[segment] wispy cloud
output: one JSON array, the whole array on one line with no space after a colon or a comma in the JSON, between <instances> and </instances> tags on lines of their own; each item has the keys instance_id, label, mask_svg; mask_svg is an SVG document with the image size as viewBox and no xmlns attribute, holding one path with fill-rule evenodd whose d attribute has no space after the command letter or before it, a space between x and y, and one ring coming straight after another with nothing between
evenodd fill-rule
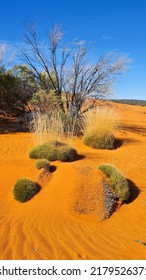
<instances>
[{"instance_id":1,"label":"wispy cloud","mask_svg":"<svg viewBox=\"0 0 146 280\"><path fill-rule=\"evenodd\" d=\"M85 45L86 43L86 41L85 40L81 40L75 43L78 45Z\"/></svg>"},{"instance_id":2,"label":"wispy cloud","mask_svg":"<svg viewBox=\"0 0 146 280\"><path fill-rule=\"evenodd\" d=\"M111 40L113 38L111 36L107 35L103 35L98 38L101 40L106 40L104 41L108 40Z\"/></svg>"}]
</instances>

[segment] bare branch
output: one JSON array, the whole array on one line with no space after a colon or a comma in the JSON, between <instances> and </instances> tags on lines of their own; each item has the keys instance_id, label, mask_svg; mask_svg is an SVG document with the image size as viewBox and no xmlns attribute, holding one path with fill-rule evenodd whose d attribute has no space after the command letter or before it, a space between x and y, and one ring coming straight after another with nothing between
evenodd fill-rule
<instances>
[{"instance_id":1,"label":"bare branch","mask_svg":"<svg viewBox=\"0 0 146 280\"><path fill-rule=\"evenodd\" d=\"M107 98L111 93L112 86L117 76L126 70L127 57L123 56L118 56L113 53L108 53L98 58L96 62L88 62L88 55L89 51L81 41L77 44L73 45L73 43L69 49L65 46L61 47L61 43L63 34L60 25L55 25L48 36L49 42L40 43L37 34L36 25L32 25L24 35L24 42L23 47L19 48L23 59L34 72L37 79L43 89L49 89L53 90L60 100L60 105L62 110L69 110L73 116L78 115L81 111L83 105L87 98L94 97L94 99L102 98ZM95 101L93 100L91 107L94 107ZM42 75L41 71L45 72L45 76Z\"/></svg>"},{"instance_id":2,"label":"bare branch","mask_svg":"<svg viewBox=\"0 0 146 280\"><path fill-rule=\"evenodd\" d=\"M0 65L2 65L4 57L6 53L7 49L7 45L5 44L0 44Z\"/></svg>"}]
</instances>

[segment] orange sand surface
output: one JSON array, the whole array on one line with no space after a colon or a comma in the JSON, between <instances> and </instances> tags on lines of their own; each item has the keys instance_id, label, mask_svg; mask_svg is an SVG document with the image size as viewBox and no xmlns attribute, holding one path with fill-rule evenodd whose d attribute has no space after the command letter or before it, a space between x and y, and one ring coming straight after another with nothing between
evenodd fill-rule
<instances>
[{"instance_id":1,"label":"orange sand surface","mask_svg":"<svg viewBox=\"0 0 146 280\"><path fill-rule=\"evenodd\" d=\"M28 202L24 203L20 203L13 198L13 187L17 179L23 177L27 177L38 182L38 176L40 172L34 166L35 160L29 159L28 153L33 144L33 138L31 133L16 133L0 134L0 235L0 259L24 260L33 259L33 260L62 259L146 259L146 248L143 243L146 243L146 107L134 106L118 104L114 104L115 110L119 112L121 120L121 129L116 136L123 140L123 144L120 148L111 151L103 150L95 150L84 145L80 139L76 139L72 144L77 150L79 154L85 156L72 163L62 163L57 161L52 163L56 168L49 178L41 183L42 188L40 192ZM121 205L112 215L109 219L101 220L102 204L102 192L100 184L103 175L97 169L97 165L105 162L113 164L132 182L132 188L133 195L130 203ZM87 192L90 188L91 192Z\"/></svg>"}]
</instances>

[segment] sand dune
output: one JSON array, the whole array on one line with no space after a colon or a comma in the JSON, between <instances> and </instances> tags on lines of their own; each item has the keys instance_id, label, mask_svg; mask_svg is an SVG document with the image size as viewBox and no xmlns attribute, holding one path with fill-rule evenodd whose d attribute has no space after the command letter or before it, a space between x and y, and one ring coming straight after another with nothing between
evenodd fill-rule
<instances>
[{"instance_id":1,"label":"sand dune","mask_svg":"<svg viewBox=\"0 0 146 280\"><path fill-rule=\"evenodd\" d=\"M34 166L35 160L29 159L28 153L33 144L33 138L31 133L13 133L0 135L0 157L1 161L0 174L0 259L10 259L14 260L19 259L38 259L42 260L53 259L146 259L146 248L144 244L146 240L146 155L146 107L117 104L115 108L119 113L121 117L121 129L116 136L123 140L123 145L115 151L94 150L85 146L80 139L76 139L73 143L79 154L85 156L80 159L71 163L62 163L57 161L51 164L56 165L56 169L47 180L41 182L42 188L40 192L32 199L26 203L20 203L14 200L12 192L15 181L22 177L27 177L38 182L38 176L40 172ZM98 164L105 162L111 163L119 168L122 172L131 182L131 188L133 195L130 203L124 204L116 210L110 218L105 220L101 220L100 214L103 208L102 193L100 183L103 175L97 170ZM89 187L91 191L89 195L88 191ZM96 189L98 195L96 198Z\"/></svg>"}]
</instances>

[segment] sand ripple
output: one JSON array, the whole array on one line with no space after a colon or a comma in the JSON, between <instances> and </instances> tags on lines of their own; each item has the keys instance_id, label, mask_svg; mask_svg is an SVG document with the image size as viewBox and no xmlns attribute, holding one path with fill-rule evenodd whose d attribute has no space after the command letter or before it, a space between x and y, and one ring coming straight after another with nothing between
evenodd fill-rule
<instances>
[{"instance_id":1,"label":"sand ripple","mask_svg":"<svg viewBox=\"0 0 146 280\"><path fill-rule=\"evenodd\" d=\"M65 163L55 162L57 169L51 176L48 181L42 184L42 190L29 202L22 204L14 200L12 194L13 186L16 180L21 177L28 177L34 180L38 179L39 171L34 168L34 160L29 159L28 153L32 145L32 135L28 133L16 133L0 135L0 156L1 160L0 175L0 259L41 259L45 260L50 259L146 259L146 247L141 243L135 240L140 240L146 244L146 221L145 217L146 211L146 158L145 154L146 146L146 138L141 134L133 131L119 132L120 137L130 139L125 144L115 151L95 151L88 147L84 146L80 140L75 141L74 144L80 154L86 157L78 161L71 163ZM108 220L101 221L97 210L98 205L95 194L96 173L98 182L100 176L97 171L97 165L106 161L116 165L133 183L133 187L134 195L131 203L122 205ZM129 118L129 123L135 119L138 127L138 118L146 124L144 117L139 108L121 110L119 105L118 109L123 117L123 122ZM80 214L72 208L74 199L79 199L81 195L82 186L86 186L84 189L86 197L86 191L91 188L92 193L86 198L91 198L89 204L84 199L80 200L81 205L92 211Z\"/></svg>"}]
</instances>

